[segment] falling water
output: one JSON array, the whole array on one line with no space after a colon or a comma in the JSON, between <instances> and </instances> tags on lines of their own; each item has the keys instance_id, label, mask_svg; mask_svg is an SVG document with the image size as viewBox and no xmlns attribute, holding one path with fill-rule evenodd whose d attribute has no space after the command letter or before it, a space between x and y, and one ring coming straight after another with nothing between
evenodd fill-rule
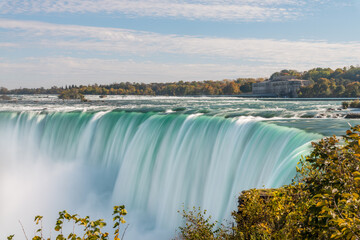
<instances>
[{"instance_id":1,"label":"falling water","mask_svg":"<svg viewBox=\"0 0 360 240\"><path fill-rule=\"evenodd\" d=\"M277 187L290 182L295 174L295 166L300 157L309 151L309 142L322 136L297 129L279 126L247 117L228 118L195 114L169 114L148 112L144 113L120 111L78 112L60 112L47 113L29 112L0 112L0 150L1 154L0 165L0 226L6 226L4 236L18 231L17 220L31 222L33 216L47 213L52 220L58 211L65 209L96 216L111 215L111 206L117 204L125 204L134 222L132 231L144 235L159 231L158 238L169 238L174 235L175 229L180 223L178 211L185 207L200 206L205 209L217 220L229 219L231 211L235 209L237 196L242 190L257 187Z\"/></svg>"}]
</instances>

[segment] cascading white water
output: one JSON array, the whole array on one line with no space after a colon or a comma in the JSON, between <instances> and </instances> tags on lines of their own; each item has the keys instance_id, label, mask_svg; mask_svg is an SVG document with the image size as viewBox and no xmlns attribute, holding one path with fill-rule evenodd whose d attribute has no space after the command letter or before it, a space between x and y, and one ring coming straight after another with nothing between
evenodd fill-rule
<instances>
[{"instance_id":1,"label":"cascading white water","mask_svg":"<svg viewBox=\"0 0 360 240\"><path fill-rule=\"evenodd\" d=\"M228 218L231 211L235 209L237 196L242 190L257 187L276 187L290 182L295 173L295 165L302 155L307 153L310 141L322 137L316 134L310 134L297 129L276 126L248 118L229 119L197 115L124 112L111 111L94 113L78 112L64 113L0 112L0 153L0 192L1 196L0 209L0 226L7 226L4 236L18 231L17 220L30 222L32 217L39 214L47 214L52 220L59 211L65 209L75 212L102 217L111 215L111 205L125 204L135 225L131 231L144 236L152 232L157 232L157 238L170 238L174 233L175 229L180 223L180 215L176 212L184 207L200 206L205 209L217 220Z\"/></svg>"}]
</instances>

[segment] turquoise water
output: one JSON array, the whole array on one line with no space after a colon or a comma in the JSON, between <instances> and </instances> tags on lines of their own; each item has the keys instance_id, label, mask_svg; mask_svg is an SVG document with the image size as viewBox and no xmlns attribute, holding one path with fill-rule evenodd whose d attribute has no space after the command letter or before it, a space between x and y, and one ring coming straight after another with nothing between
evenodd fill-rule
<instances>
[{"instance_id":1,"label":"turquoise water","mask_svg":"<svg viewBox=\"0 0 360 240\"><path fill-rule=\"evenodd\" d=\"M257 187L276 187L289 183L294 176L296 164L301 157L309 152L311 142L331 134L342 134L349 124L356 124L357 120L349 121L343 118L344 111L338 109L342 101L315 100L306 101L243 99L233 98L111 97L101 102L94 95L91 103L63 102L52 96L18 96L18 102L5 102L0 105L0 151L2 155L0 162L0 189L1 193L0 212L0 224L9 230L4 235L19 231L16 220L21 219L30 230L33 216L40 214L48 216L50 226L58 211L65 209L98 217L111 216L111 205L125 204L129 212L129 239L168 239L174 236L176 227L182 222L177 211L185 207L199 206L207 210L216 220L230 219L230 212L236 208L236 198L242 190Z\"/></svg>"}]
</instances>

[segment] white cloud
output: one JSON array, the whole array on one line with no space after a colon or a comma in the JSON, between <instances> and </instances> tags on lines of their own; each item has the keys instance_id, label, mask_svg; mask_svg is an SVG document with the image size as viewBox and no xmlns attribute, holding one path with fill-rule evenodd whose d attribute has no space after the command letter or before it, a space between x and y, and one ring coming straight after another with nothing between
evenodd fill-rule
<instances>
[{"instance_id":1,"label":"white cloud","mask_svg":"<svg viewBox=\"0 0 360 240\"><path fill-rule=\"evenodd\" d=\"M86 59L66 57L49 57L45 58L33 58L25 59L20 62L0 61L0 86L4 86L9 88L26 87L50 87L55 85L60 86L68 84L86 84L99 83L104 84L123 81L136 82L172 82L182 80L188 81L232 79L239 77L267 77L272 73L279 70L278 66L268 64L259 66L249 65L225 64L199 64L165 63L145 62L121 61L114 59L108 60L92 58ZM311 66L301 66L306 69Z\"/></svg>"},{"instance_id":2,"label":"white cloud","mask_svg":"<svg viewBox=\"0 0 360 240\"><path fill-rule=\"evenodd\" d=\"M60 85L70 84L109 83L116 81L132 81L147 82L216 79L243 77L265 77L276 71L287 68L296 69L301 71L316 67L340 67L360 64L360 42L348 42L332 43L324 41L301 40L297 41L266 39L239 39L176 35L168 35L123 29L69 25L61 25L30 21L19 21L0 19L0 39L7 39L0 44L1 53L2 49L7 48L6 54L11 54L15 50L17 54L8 59L4 53L0 59L0 86L13 87L26 87ZM41 52L41 58L36 52Z\"/></svg>"},{"instance_id":3,"label":"white cloud","mask_svg":"<svg viewBox=\"0 0 360 240\"><path fill-rule=\"evenodd\" d=\"M18 45L14 43L8 42L0 42L0 48L7 48L12 47L10 48L17 47L18 47Z\"/></svg>"},{"instance_id":4,"label":"white cloud","mask_svg":"<svg viewBox=\"0 0 360 240\"><path fill-rule=\"evenodd\" d=\"M269 63L276 65L298 65L310 63L314 65L355 64L360 63L360 42L331 43L324 41L309 41L301 40L297 41L266 39L238 39L172 35L166 35L154 33L129 30L124 29L51 24L48 23L0 19L0 27L16 35L14 41L22 41L17 44L27 48L49 49L60 52L67 50L76 51L98 55L107 54L116 54L120 57L145 57L150 58L154 55L166 55L169 60L173 54L178 57L193 57L195 62L200 60L215 62L224 61L251 62L260 64Z\"/></svg>"},{"instance_id":5,"label":"white cloud","mask_svg":"<svg viewBox=\"0 0 360 240\"><path fill-rule=\"evenodd\" d=\"M118 13L130 16L172 17L173 18L200 19L224 20L251 21L280 20L295 18L302 14L306 10L298 7L305 6L314 1L302 0L205 0L196 0L194 1L184 0L91 0L3 0L0 3L0 13L10 13L14 14L25 13L97 13L101 12L110 13Z\"/></svg>"}]
</instances>

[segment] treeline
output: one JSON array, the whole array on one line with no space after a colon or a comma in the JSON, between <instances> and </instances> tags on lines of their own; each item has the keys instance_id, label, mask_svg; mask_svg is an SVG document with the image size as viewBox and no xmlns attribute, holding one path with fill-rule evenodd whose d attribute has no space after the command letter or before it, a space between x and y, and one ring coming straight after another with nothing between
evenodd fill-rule
<instances>
[{"instance_id":1,"label":"treeline","mask_svg":"<svg viewBox=\"0 0 360 240\"><path fill-rule=\"evenodd\" d=\"M72 85L61 87L52 87L48 89L42 88L24 88L9 90L3 87L0 88L0 94L65 94L76 89L79 94L116 95L151 95L174 96L209 95L236 95L244 93L252 93L252 83L266 80L263 78L239 78L235 80L209 81L198 81L186 82L182 81L169 83L152 83L148 84L142 83L133 83L127 82L115 83L107 85L98 85L98 84L83 86ZM282 76L292 76L297 79L303 79L312 81L311 85L301 88L298 93L298 96L303 98L312 97L360 97L360 67L351 66L334 70L330 68L315 68L307 71L301 72L294 70L282 70L271 75L270 79Z\"/></svg>"},{"instance_id":2,"label":"treeline","mask_svg":"<svg viewBox=\"0 0 360 240\"><path fill-rule=\"evenodd\" d=\"M54 86L49 89L46 89L42 87L40 88L22 88L10 90L4 87L0 87L0 94L4 95L7 94L59 94L66 89L62 87L58 87Z\"/></svg>"},{"instance_id":3,"label":"treeline","mask_svg":"<svg viewBox=\"0 0 360 240\"><path fill-rule=\"evenodd\" d=\"M299 79L309 80L313 82L311 85L301 88L298 93L298 96L303 98L322 97L360 97L360 67L351 66L348 68L339 68L335 70L328 68L318 68L312 69L308 71L302 72L298 72L294 70L285 70L273 74L270 79L279 76L284 76L289 75Z\"/></svg>"},{"instance_id":4,"label":"treeline","mask_svg":"<svg viewBox=\"0 0 360 240\"><path fill-rule=\"evenodd\" d=\"M261 78L256 79L252 78L239 78L235 80L210 81L200 81L186 82L182 81L170 83L152 83L148 84L142 83L131 83L129 82L115 83L108 85L100 85L96 84L87 86L81 85L79 86L73 85L62 87L57 87L55 86L49 89L41 88L32 88L34 89L25 88L10 90L4 88L0 88L0 94L61 94L76 88L80 94L105 95L152 95L175 96L204 95L235 95L243 93L250 93L252 90L252 83L265 80Z\"/></svg>"}]
</instances>

